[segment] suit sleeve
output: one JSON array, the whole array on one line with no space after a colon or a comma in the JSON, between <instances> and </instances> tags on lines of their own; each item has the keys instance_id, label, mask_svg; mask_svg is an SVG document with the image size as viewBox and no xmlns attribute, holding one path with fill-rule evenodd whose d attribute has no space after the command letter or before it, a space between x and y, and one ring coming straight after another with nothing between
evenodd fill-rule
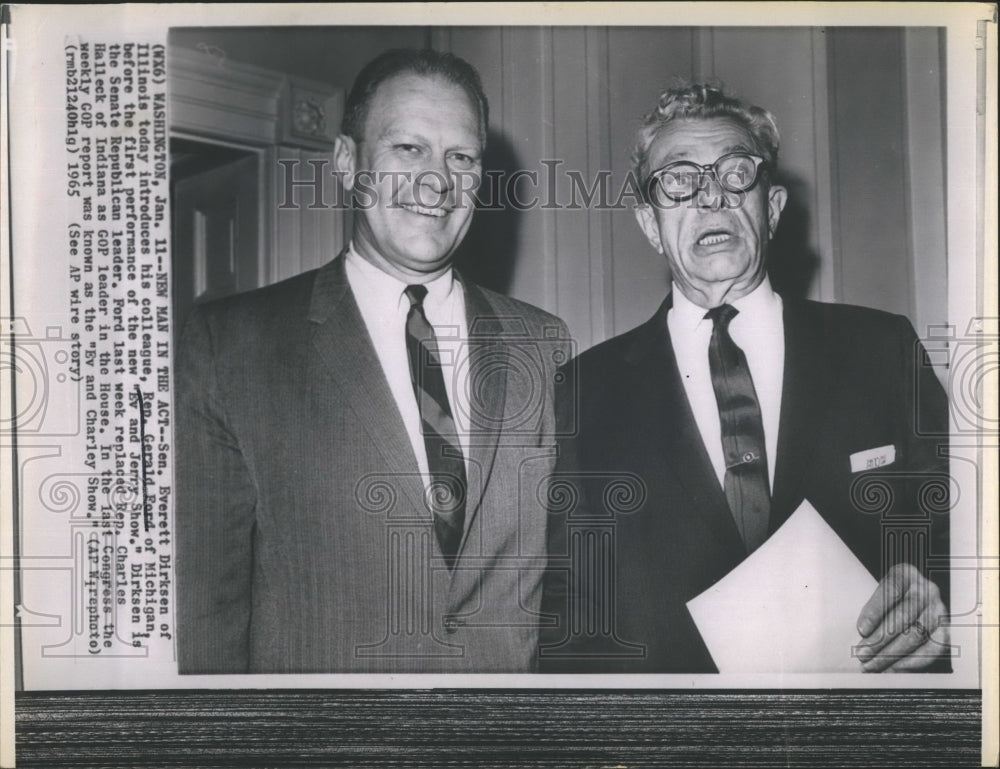
<instances>
[{"instance_id":1,"label":"suit sleeve","mask_svg":"<svg viewBox=\"0 0 1000 769\"><path fill-rule=\"evenodd\" d=\"M575 408L575 399L568 397L573 391L572 366L566 366L558 371L554 397L558 456L548 489L547 530L546 538L548 561L543 583L542 610L543 622L540 634L539 657L539 670L543 673L565 672L566 667L564 653L570 640L568 632L568 609L570 576L566 559L568 554L567 525L568 510L562 509L558 502L568 496L571 501L580 493L570 478L576 465L574 453L575 443L573 435L569 432L572 428L572 413Z\"/></svg>"},{"instance_id":2,"label":"suit sleeve","mask_svg":"<svg viewBox=\"0 0 1000 769\"><path fill-rule=\"evenodd\" d=\"M209 324L204 314L196 309L185 329L179 352L176 377L177 496L176 500L179 673L247 673L249 664L249 626L251 611L252 538L256 495L253 480L225 411L217 369L217 358Z\"/></svg>"},{"instance_id":3,"label":"suit sleeve","mask_svg":"<svg viewBox=\"0 0 1000 769\"><path fill-rule=\"evenodd\" d=\"M948 455L949 411L947 396L928 361L926 352L909 321L899 317L900 370L912 374L904 377L900 396L900 442L904 448L909 488L904 492L909 510L899 511L904 514L915 515L929 523L929 537L926 553L913 553L910 562L919 567L940 589L945 604L950 606L948 565L950 514L950 479Z\"/></svg>"},{"instance_id":4,"label":"suit sleeve","mask_svg":"<svg viewBox=\"0 0 1000 769\"><path fill-rule=\"evenodd\" d=\"M542 603L543 625L540 635L539 671L543 673L590 673L613 672L614 666L601 642L607 640L598 633L586 631L584 625L603 614L602 598L606 592L592 584L593 556L572 551L582 541L602 534L599 526L592 529L593 511L589 506L579 450L581 416L576 359L560 369L555 390L555 405L558 454L548 495L547 536L548 566L545 573ZM613 587L612 583L602 585L609 590Z\"/></svg>"}]
</instances>

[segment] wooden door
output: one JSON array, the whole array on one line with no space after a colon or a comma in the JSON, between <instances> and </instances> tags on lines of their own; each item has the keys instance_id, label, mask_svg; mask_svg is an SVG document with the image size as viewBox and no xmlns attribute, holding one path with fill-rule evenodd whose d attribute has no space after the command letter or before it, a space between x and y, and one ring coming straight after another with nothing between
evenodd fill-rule
<instances>
[{"instance_id":1,"label":"wooden door","mask_svg":"<svg viewBox=\"0 0 1000 769\"><path fill-rule=\"evenodd\" d=\"M262 286L259 226L260 216L258 158L255 153L238 153L238 157L226 156L222 164L203 163L193 171L182 172L172 183L173 201L173 302L175 340L179 338L184 323L194 304ZM207 150L205 157L214 154Z\"/></svg>"}]
</instances>

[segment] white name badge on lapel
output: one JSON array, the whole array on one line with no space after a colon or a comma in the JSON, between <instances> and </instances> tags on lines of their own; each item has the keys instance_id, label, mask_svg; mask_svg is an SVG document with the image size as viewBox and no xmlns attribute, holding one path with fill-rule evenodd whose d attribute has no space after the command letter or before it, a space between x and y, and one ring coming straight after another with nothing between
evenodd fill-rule
<instances>
[{"instance_id":1,"label":"white name badge on lapel","mask_svg":"<svg viewBox=\"0 0 1000 769\"><path fill-rule=\"evenodd\" d=\"M892 464L895 460L896 456L896 452L895 445L888 445L855 453L850 456L851 472L855 473L868 470L872 470Z\"/></svg>"}]
</instances>

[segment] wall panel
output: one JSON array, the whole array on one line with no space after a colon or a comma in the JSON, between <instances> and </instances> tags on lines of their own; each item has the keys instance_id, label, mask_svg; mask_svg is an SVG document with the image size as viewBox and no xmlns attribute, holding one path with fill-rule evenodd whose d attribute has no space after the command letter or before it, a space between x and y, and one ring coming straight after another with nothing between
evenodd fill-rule
<instances>
[{"instance_id":1,"label":"wall panel","mask_svg":"<svg viewBox=\"0 0 1000 769\"><path fill-rule=\"evenodd\" d=\"M924 334L930 327L942 325L947 318L947 275L945 211L946 200L945 167L943 148L945 129L943 117L943 77L942 54L943 39L941 30L932 28L917 28L904 31L904 50L907 76L906 109L908 156L908 179L910 223L910 246L913 260L914 304L912 317L919 333Z\"/></svg>"},{"instance_id":2,"label":"wall panel","mask_svg":"<svg viewBox=\"0 0 1000 769\"><path fill-rule=\"evenodd\" d=\"M834 256L840 278L840 301L875 307L912 316L913 300L912 256L910 252L906 178L905 84L902 29L839 28L829 30L830 93L832 146L837 174L835 190L837 251Z\"/></svg>"},{"instance_id":3,"label":"wall panel","mask_svg":"<svg viewBox=\"0 0 1000 769\"><path fill-rule=\"evenodd\" d=\"M609 47L608 68L611 155L615 190L623 185L630 168L629 158L635 132L642 116L651 110L659 93L672 85L679 78L691 80L694 69L694 29L681 27L639 29L618 27L609 29ZM669 274L664 257L653 250L637 225L629 200L627 208L614 211L611 217L611 269L613 305L610 309L613 334L619 334L647 320L660 304L669 286Z\"/></svg>"}]
</instances>

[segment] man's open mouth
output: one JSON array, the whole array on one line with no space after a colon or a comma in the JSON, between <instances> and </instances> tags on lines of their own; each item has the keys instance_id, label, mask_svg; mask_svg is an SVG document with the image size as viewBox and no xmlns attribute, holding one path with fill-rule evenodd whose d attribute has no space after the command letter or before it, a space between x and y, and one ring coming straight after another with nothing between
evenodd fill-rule
<instances>
[{"instance_id":1,"label":"man's open mouth","mask_svg":"<svg viewBox=\"0 0 1000 769\"><path fill-rule=\"evenodd\" d=\"M697 241L697 245L704 246L711 246L724 243L732 239L732 234L725 231L711 231L702 235Z\"/></svg>"}]
</instances>

